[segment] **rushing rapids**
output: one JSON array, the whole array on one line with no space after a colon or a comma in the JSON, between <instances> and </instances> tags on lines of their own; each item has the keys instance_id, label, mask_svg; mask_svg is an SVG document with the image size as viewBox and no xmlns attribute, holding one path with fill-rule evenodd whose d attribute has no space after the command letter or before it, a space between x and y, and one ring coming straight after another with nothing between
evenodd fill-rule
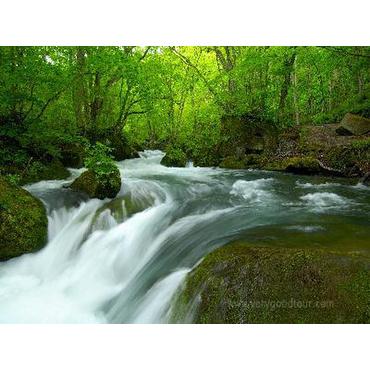
<instances>
[{"instance_id":1,"label":"rushing rapids","mask_svg":"<svg viewBox=\"0 0 370 370\"><path fill-rule=\"evenodd\" d=\"M73 169L69 180L44 181L25 187L43 201L48 211L49 229L47 245L37 253L25 255L0 264L0 323L156 323L167 322L171 314L171 300L183 283L187 274L207 253L229 241L242 238L250 240L281 241L288 245L290 240L298 238L303 246L310 242L320 246L333 242L339 248L366 249L369 238L370 192L367 187L335 182L327 179L300 177L263 171L224 170L216 168L196 168L189 162L186 168L169 168L159 165L164 153L157 151L141 152L141 158L118 162L122 178L122 186L113 210L110 200L89 199L65 187L84 170ZM141 207L131 214L126 200L128 196Z\"/></svg>"}]
</instances>

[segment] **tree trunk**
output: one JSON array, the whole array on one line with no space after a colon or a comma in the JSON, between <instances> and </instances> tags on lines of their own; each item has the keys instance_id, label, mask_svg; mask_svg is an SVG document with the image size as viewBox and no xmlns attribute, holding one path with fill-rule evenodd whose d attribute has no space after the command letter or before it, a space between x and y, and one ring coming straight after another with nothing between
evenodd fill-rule
<instances>
[{"instance_id":1,"label":"tree trunk","mask_svg":"<svg viewBox=\"0 0 370 370\"><path fill-rule=\"evenodd\" d=\"M86 134L87 126L86 107L87 109L87 96L85 76L86 70L86 50L82 47L77 47L76 56L75 54L76 62L76 77L74 86L73 91L73 98L75 114L77 125L79 127L82 134Z\"/></svg>"},{"instance_id":2,"label":"tree trunk","mask_svg":"<svg viewBox=\"0 0 370 370\"><path fill-rule=\"evenodd\" d=\"M279 104L279 121L281 122L283 121L285 117L286 99L287 98L291 82L291 75L295 61L296 57L296 52L294 51L291 56L287 57L284 62L284 68L285 72L284 74L284 78L281 90Z\"/></svg>"},{"instance_id":3,"label":"tree trunk","mask_svg":"<svg viewBox=\"0 0 370 370\"><path fill-rule=\"evenodd\" d=\"M297 73L296 58L294 63L293 78L293 84L294 88L293 93L294 106L295 112L295 120L297 125L299 125L300 124L299 113L298 99L297 84Z\"/></svg>"}]
</instances>

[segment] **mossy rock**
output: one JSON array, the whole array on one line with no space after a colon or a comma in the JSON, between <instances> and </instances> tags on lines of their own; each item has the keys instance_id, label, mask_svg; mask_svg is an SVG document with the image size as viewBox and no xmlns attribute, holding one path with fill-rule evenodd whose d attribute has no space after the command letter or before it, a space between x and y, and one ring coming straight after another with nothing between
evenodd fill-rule
<instances>
[{"instance_id":1,"label":"mossy rock","mask_svg":"<svg viewBox=\"0 0 370 370\"><path fill-rule=\"evenodd\" d=\"M318 174L322 172L320 164L318 160L312 157L295 157L287 159L283 165L285 166L285 171L297 174L308 174L306 175Z\"/></svg>"},{"instance_id":2,"label":"mossy rock","mask_svg":"<svg viewBox=\"0 0 370 370\"><path fill-rule=\"evenodd\" d=\"M330 252L317 249L283 248L260 246L252 246L242 241L218 249L207 256L203 260L187 278L185 286L175 299L173 313L173 321L180 322L187 316L191 307L194 313L193 322L198 323L370 323L370 257L356 254Z\"/></svg>"},{"instance_id":3,"label":"mossy rock","mask_svg":"<svg viewBox=\"0 0 370 370\"><path fill-rule=\"evenodd\" d=\"M22 185L30 183L33 183L45 180L60 180L68 178L71 175L67 168L65 168L61 161L57 159L53 159L50 163L44 163L36 161L32 163L21 179L21 183Z\"/></svg>"},{"instance_id":4,"label":"mossy rock","mask_svg":"<svg viewBox=\"0 0 370 370\"><path fill-rule=\"evenodd\" d=\"M118 197L105 204L100 208L96 211L95 219L102 213L107 210L110 210L110 212L116 220L117 222L121 222L129 218L135 214L141 212L155 204L155 198L149 199L147 198L143 199L133 198L130 193L125 195Z\"/></svg>"},{"instance_id":5,"label":"mossy rock","mask_svg":"<svg viewBox=\"0 0 370 370\"><path fill-rule=\"evenodd\" d=\"M41 201L34 197L27 191L15 185L11 184L4 178L0 176L0 260L5 260L19 256L25 253L35 252L44 246L47 240L47 218L45 208Z\"/></svg>"},{"instance_id":6,"label":"mossy rock","mask_svg":"<svg viewBox=\"0 0 370 370\"><path fill-rule=\"evenodd\" d=\"M187 158L186 155L182 149L178 148L171 147L167 147L165 150L166 154L161 161L161 164L168 167L185 167L187 162Z\"/></svg>"},{"instance_id":7,"label":"mossy rock","mask_svg":"<svg viewBox=\"0 0 370 370\"><path fill-rule=\"evenodd\" d=\"M336 131L340 135L362 135L370 133L370 119L353 114L347 113L343 118L339 126Z\"/></svg>"},{"instance_id":8,"label":"mossy rock","mask_svg":"<svg viewBox=\"0 0 370 370\"><path fill-rule=\"evenodd\" d=\"M220 168L233 169L243 169L247 168L247 166L244 160L240 159L235 156L229 156L225 158L224 158L222 162L219 165Z\"/></svg>"},{"instance_id":9,"label":"mossy rock","mask_svg":"<svg viewBox=\"0 0 370 370\"><path fill-rule=\"evenodd\" d=\"M120 172L116 166L114 173L108 175L102 176L98 176L91 170L86 171L81 174L70 186L73 190L80 191L87 194L91 198L105 199L106 198L113 198L117 195L120 190L121 186L121 181Z\"/></svg>"}]
</instances>

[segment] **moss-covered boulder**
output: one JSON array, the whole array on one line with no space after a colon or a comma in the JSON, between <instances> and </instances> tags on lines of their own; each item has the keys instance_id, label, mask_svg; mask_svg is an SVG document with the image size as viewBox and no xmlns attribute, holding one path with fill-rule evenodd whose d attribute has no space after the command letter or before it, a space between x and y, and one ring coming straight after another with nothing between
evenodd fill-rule
<instances>
[{"instance_id":1,"label":"moss-covered boulder","mask_svg":"<svg viewBox=\"0 0 370 370\"><path fill-rule=\"evenodd\" d=\"M105 204L102 207L98 209L95 216L96 221L104 211L109 210L111 214L117 222L121 222L129 218L135 214L141 212L150 207L154 205L155 199L150 197L146 198L135 198L130 194L126 194L116 198Z\"/></svg>"},{"instance_id":2,"label":"moss-covered boulder","mask_svg":"<svg viewBox=\"0 0 370 370\"><path fill-rule=\"evenodd\" d=\"M189 314L189 310L193 311L194 316L192 321L198 323L370 323L370 257L361 255L331 252L316 249L284 248L261 246L252 246L241 241L219 249L206 256L203 260L187 278L185 287L177 297L174 308L174 321L183 321Z\"/></svg>"},{"instance_id":3,"label":"moss-covered boulder","mask_svg":"<svg viewBox=\"0 0 370 370\"><path fill-rule=\"evenodd\" d=\"M316 158L310 157L294 157L286 160L284 164L283 164L285 168L285 171L297 174L305 174L309 175L322 173L321 172L321 167L319 162Z\"/></svg>"},{"instance_id":4,"label":"moss-covered boulder","mask_svg":"<svg viewBox=\"0 0 370 370\"><path fill-rule=\"evenodd\" d=\"M80 191L87 194L91 198L105 199L106 198L113 198L117 195L120 190L121 186L121 180L120 173L117 166L114 171L108 175L98 176L94 171L90 170L83 172L70 186L73 190Z\"/></svg>"},{"instance_id":5,"label":"moss-covered boulder","mask_svg":"<svg viewBox=\"0 0 370 370\"><path fill-rule=\"evenodd\" d=\"M0 260L5 260L22 255L22 254L36 251L43 247L47 240L47 218L45 209L42 202L23 189L15 185L10 183L2 177L0 177Z\"/></svg>"},{"instance_id":6,"label":"moss-covered boulder","mask_svg":"<svg viewBox=\"0 0 370 370\"><path fill-rule=\"evenodd\" d=\"M161 159L161 164L168 167L185 167L187 162L187 158L186 155L182 149L173 147L168 147L165 149L166 155Z\"/></svg>"},{"instance_id":7,"label":"moss-covered boulder","mask_svg":"<svg viewBox=\"0 0 370 370\"><path fill-rule=\"evenodd\" d=\"M353 114L347 113L343 118L339 126L335 131L340 135L362 135L370 133L370 119Z\"/></svg>"}]
</instances>

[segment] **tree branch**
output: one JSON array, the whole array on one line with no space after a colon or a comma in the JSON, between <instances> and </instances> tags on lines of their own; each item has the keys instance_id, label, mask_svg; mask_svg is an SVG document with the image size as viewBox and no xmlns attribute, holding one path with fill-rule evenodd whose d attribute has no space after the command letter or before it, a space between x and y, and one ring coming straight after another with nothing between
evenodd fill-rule
<instances>
[{"instance_id":1,"label":"tree branch","mask_svg":"<svg viewBox=\"0 0 370 370\"><path fill-rule=\"evenodd\" d=\"M200 71L187 57L182 54L174 47L170 47L170 50L177 56L187 65L194 69L198 75L212 94L215 97L219 104L222 104L218 96L218 95L209 82Z\"/></svg>"},{"instance_id":2,"label":"tree branch","mask_svg":"<svg viewBox=\"0 0 370 370\"><path fill-rule=\"evenodd\" d=\"M151 46L148 46L141 57L140 56L139 62L143 60L146 56L150 50L151 48Z\"/></svg>"}]
</instances>

